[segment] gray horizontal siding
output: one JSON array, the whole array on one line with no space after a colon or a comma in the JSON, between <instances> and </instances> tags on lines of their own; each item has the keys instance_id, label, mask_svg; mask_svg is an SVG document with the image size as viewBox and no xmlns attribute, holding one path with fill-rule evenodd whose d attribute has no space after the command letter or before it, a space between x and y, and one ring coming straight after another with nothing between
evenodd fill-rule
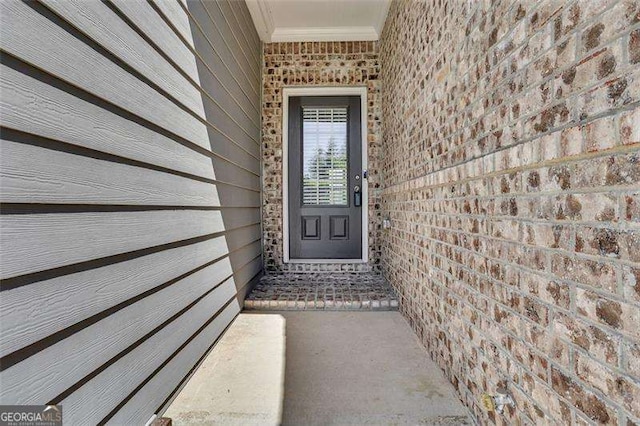
<instances>
[{"instance_id":1,"label":"gray horizontal siding","mask_svg":"<svg viewBox=\"0 0 640 426\"><path fill-rule=\"evenodd\" d=\"M260 43L244 3L231 1L133 0L43 0L38 2L0 1L1 90L0 193L0 279L0 404L63 403L66 424L106 423L139 425L163 410L198 363L239 312L244 295L262 272L260 209Z\"/></svg>"}]
</instances>

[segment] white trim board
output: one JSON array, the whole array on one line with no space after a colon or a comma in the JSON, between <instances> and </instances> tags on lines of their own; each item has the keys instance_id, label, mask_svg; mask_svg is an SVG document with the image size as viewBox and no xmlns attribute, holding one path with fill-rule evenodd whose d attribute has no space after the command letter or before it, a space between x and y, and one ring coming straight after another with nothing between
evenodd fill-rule
<instances>
[{"instance_id":1,"label":"white trim board","mask_svg":"<svg viewBox=\"0 0 640 426\"><path fill-rule=\"evenodd\" d=\"M390 8L391 4L391 0L388 0L380 11L377 21L375 25L376 27L375 29L377 33L378 37L376 40L380 38L382 34L384 27Z\"/></svg>"},{"instance_id":2,"label":"white trim board","mask_svg":"<svg viewBox=\"0 0 640 426\"><path fill-rule=\"evenodd\" d=\"M317 27L301 28L285 27L275 28L271 34L271 42L298 42L315 41L373 41L378 40L379 34L373 26L363 26L359 27Z\"/></svg>"},{"instance_id":3,"label":"white trim board","mask_svg":"<svg viewBox=\"0 0 640 426\"><path fill-rule=\"evenodd\" d=\"M270 0L245 0L256 29L262 41L266 43L273 42L301 42L324 41L376 41L380 38L389 9L392 0L385 0L380 8L379 13L372 25L323 27L318 26L298 27L290 27L278 26L270 5Z\"/></svg>"},{"instance_id":4,"label":"white trim board","mask_svg":"<svg viewBox=\"0 0 640 426\"><path fill-rule=\"evenodd\" d=\"M268 3L264 0L245 0L247 6L255 26L260 38L264 42L272 42L271 36L275 28L274 20Z\"/></svg>"},{"instance_id":5,"label":"white trim board","mask_svg":"<svg viewBox=\"0 0 640 426\"><path fill-rule=\"evenodd\" d=\"M289 247L289 204L288 185L289 181L288 170L288 116L289 98L297 96L359 96L361 101L361 126L362 160L362 170L368 170L368 162L367 143L368 139L367 126L367 88L363 86L349 87L287 87L283 88L282 135L283 146L282 155L282 169L283 183L282 187L283 205L283 263L368 263L368 182L362 185L363 198L362 203L362 255L360 259L291 259Z\"/></svg>"}]
</instances>

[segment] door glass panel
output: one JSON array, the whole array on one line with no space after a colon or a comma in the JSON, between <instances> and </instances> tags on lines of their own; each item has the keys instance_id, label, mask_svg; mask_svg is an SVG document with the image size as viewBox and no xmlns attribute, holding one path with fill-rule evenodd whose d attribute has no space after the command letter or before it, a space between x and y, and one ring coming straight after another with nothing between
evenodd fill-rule
<instances>
[{"instance_id":1,"label":"door glass panel","mask_svg":"<svg viewBox=\"0 0 640 426\"><path fill-rule=\"evenodd\" d=\"M303 195L302 199L304 205L347 205L347 107L314 107L312 108L303 108L303 139L302 144L303 160L302 187Z\"/></svg>"}]
</instances>

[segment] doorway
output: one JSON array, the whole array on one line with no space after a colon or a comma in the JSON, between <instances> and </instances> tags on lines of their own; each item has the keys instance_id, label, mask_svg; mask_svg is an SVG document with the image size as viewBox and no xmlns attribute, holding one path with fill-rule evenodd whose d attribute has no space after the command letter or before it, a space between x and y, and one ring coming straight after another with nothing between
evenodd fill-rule
<instances>
[{"instance_id":1,"label":"doorway","mask_svg":"<svg viewBox=\"0 0 640 426\"><path fill-rule=\"evenodd\" d=\"M367 197L366 140L366 88L289 88L284 90L283 148L283 181L285 254L285 262L298 263L347 263L366 262L367 230Z\"/></svg>"}]
</instances>

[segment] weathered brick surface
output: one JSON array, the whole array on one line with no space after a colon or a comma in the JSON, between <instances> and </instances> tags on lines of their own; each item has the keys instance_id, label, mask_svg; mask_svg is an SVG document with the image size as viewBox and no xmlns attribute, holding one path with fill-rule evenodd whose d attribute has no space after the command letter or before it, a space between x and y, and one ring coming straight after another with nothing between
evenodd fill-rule
<instances>
[{"instance_id":1,"label":"weathered brick surface","mask_svg":"<svg viewBox=\"0 0 640 426\"><path fill-rule=\"evenodd\" d=\"M450 0L420 2L404 0L393 2L380 45L383 133L380 161L382 180L382 215L391 218L392 228L382 233L382 271L399 293L401 310L480 422L525 424L638 424L640 408L640 143L640 4L637 0L559 1L498 0L485 2ZM493 392L499 384L506 384L518 405L503 416L485 413L478 404L480 392Z\"/></svg>"},{"instance_id":2,"label":"weathered brick surface","mask_svg":"<svg viewBox=\"0 0 640 426\"><path fill-rule=\"evenodd\" d=\"M380 146L381 122L378 46L377 42L293 42L289 43L264 43L263 92L262 110L263 130L263 219L264 263L267 272L285 272L379 271L380 251L380 182L378 161ZM368 166L369 264L283 264L283 257L282 150L282 88L289 86L366 86L368 101Z\"/></svg>"}]
</instances>

